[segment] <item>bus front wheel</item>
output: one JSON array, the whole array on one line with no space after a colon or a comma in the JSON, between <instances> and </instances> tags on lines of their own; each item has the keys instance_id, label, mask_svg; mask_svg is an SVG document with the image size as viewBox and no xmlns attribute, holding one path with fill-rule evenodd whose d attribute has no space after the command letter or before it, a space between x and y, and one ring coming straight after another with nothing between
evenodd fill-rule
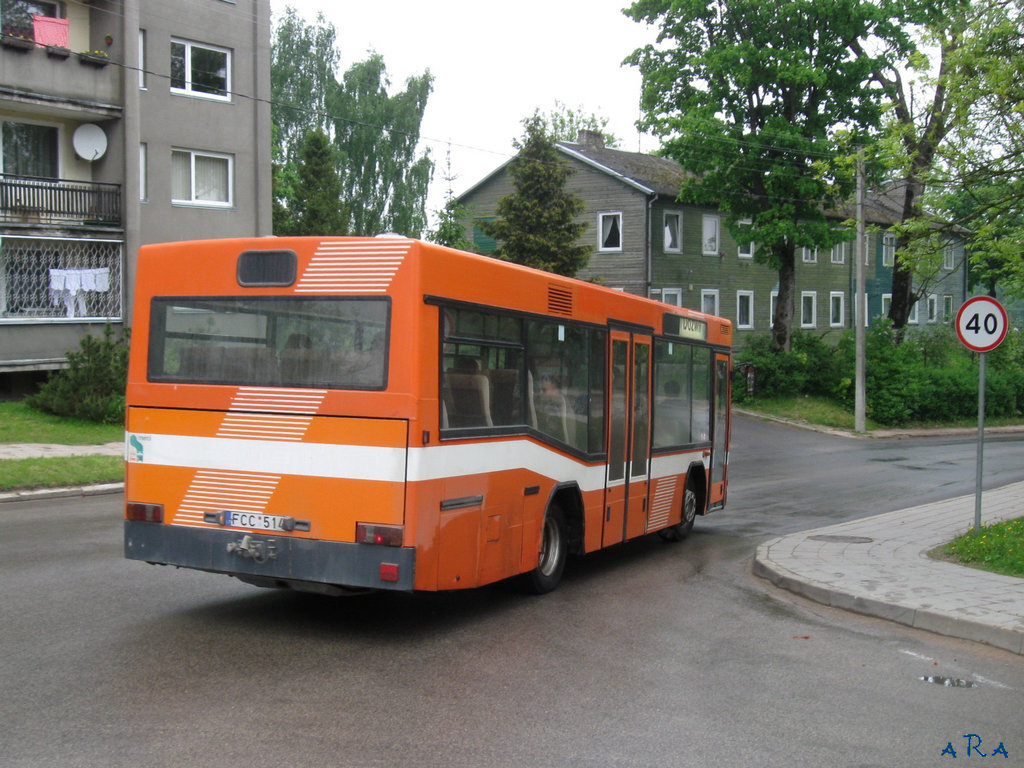
<instances>
[{"instance_id":1,"label":"bus front wheel","mask_svg":"<svg viewBox=\"0 0 1024 768\"><path fill-rule=\"evenodd\" d=\"M568 543L564 518L561 508L553 504L548 510L543 524L537 568L526 574L526 586L533 594L544 594L556 588L560 581L565 567L568 551Z\"/></svg>"}]
</instances>

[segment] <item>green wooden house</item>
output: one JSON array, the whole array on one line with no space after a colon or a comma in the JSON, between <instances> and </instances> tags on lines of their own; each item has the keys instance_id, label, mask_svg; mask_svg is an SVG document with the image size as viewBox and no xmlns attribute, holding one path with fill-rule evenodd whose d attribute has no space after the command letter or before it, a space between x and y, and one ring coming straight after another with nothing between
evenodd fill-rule
<instances>
[{"instance_id":1,"label":"green wooden house","mask_svg":"<svg viewBox=\"0 0 1024 768\"><path fill-rule=\"evenodd\" d=\"M589 264L576 276L618 289L726 317L734 322L740 346L745 335L770 330L777 293L777 272L755 261L756 244L736 241L717 208L684 205L676 201L686 172L679 165L664 158L605 147L601 133L581 130L577 143L557 142L556 148L575 171L566 187L585 201L586 209L579 219L588 225L580 241L594 248ZM827 250L798 249L794 327L834 338L854 324L855 266L852 241ZM864 210L869 229L865 273L868 321L888 313L895 239L885 231L898 220L894 189L870 195ZM947 244L934 274L920 285L924 296L915 306L911 324L951 322L967 294L963 243ZM483 233L479 223L494 217L498 200L514 191L504 163L457 199L468 211L467 232L479 253L492 253L497 244ZM837 228L853 218L853 207L836 213Z\"/></svg>"}]
</instances>

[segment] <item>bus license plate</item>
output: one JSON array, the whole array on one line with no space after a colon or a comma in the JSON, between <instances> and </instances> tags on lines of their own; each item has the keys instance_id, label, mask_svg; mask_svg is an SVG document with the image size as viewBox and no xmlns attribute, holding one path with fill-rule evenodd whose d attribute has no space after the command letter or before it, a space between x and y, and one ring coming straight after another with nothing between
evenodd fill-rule
<instances>
[{"instance_id":1,"label":"bus license plate","mask_svg":"<svg viewBox=\"0 0 1024 768\"><path fill-rule=\"evenodd\" d=\"M225 511L225 525L230 527L272 531L285 531L284 521L286 517L259 513L232 511Z\"/></svg>"}]
</instances>

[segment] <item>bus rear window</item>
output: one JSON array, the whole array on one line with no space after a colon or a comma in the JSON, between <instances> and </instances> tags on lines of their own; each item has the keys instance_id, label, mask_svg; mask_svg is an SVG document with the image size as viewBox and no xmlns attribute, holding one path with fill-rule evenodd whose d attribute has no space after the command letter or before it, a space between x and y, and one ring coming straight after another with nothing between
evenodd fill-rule
<instances>
[{"instance_id":1,"label":"bus rear window","mask_svg":"<svg viewBox=\"0 0 1024 768\"><path fill-rule=\"evenodd\" d=\"M390 305L388 298L324 298L248 297L171 298L164 297L152 299L148 371L149 381L213 384L350 389L385 389L387 382L387 358Z\"/></svg>"}]
</instances>

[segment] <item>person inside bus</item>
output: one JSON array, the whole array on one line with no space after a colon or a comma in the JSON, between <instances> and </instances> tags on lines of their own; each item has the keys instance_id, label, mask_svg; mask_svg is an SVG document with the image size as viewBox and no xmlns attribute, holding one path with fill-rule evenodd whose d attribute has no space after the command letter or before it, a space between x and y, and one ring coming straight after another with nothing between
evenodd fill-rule
<instances>
[{"instance_id":1,"label":"person inside bus","mask_svg":"<svg viewBox=\"0 0 1024 768\"><path fill-rule=\"evenodd\" d=\"M556 377L545 373L541 377L535 400L537 427L541 432L567 443L569 442L567 417L567 404Z\"/></svg>"}]
</instances>

